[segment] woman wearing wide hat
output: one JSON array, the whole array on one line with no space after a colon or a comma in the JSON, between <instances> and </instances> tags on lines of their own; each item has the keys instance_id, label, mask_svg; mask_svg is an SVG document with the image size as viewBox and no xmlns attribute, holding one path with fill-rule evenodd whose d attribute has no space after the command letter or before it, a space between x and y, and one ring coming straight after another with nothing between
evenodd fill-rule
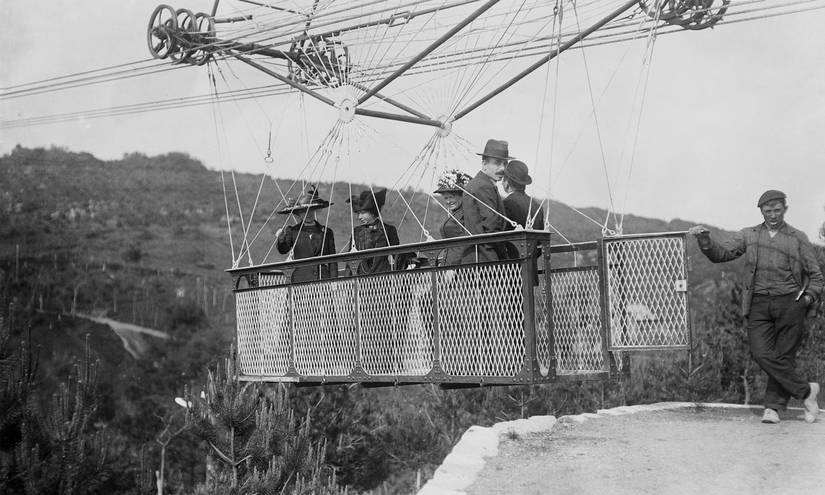
<instances>
[{"instance_id":1,"label":"woman wearing wide hat","mask_svg":"<svg viewBox=\"0 0 825 495\"><path fill-rule=\"evenodd\" d=\"M289 206L277 212L281 214L293 214L297 220L296 224L286 226L278 230L276 234L278 252L282 254L290 252L293 259L303 259L336 253L333 231L318 222L316 218L316 211L328 207L332 203L320 198L316 186L309 186L306 191L296 201L288 201ZM327 263L322 265L298 267L294 270L291 278L292 282L300 282L337 277L337 263Z\"/></svg>"},{"instance_id":2,"label":"woman wearing wide hat","mask_svg":"<svg viewBox=\"0 0 825 495\"><path fill-rule=\"evenodd\" d=\"M355 226L353 230L353 236L349 242L346 250L352 249L353 241L357 251L390 246L400 244L396 228L392 225L383 222L379 213L385 202L387 190L383 189L368 189L363 191L357 196L352 196L350 200L353 212L357 214L361 225ZM390 271L393 267L388 256L380 256L361 260L355 272L360 275ZM403 260L397 259L394 265L395 269L405 269L405 256Z\"/></svg>"},{"instance_id":3,"label":"woman wearing wide hat","mask_svg":"<svg viewBox=\"0 0 825 495\"><path fill-rule=\"evenodd\" d=\"M470 175L454 169L447 171L440 176L438 182L438 187L434 192L442 197L448 209L448 213L441 225L439 231L442 239L446 239L468 235L468 231L464 225L464 214L462 204L462 198L465 187L471 179ZM460 264L464 253L464 248L446 248L438 259L438 265L455 265Z\"/></svg>"}]
</instances>

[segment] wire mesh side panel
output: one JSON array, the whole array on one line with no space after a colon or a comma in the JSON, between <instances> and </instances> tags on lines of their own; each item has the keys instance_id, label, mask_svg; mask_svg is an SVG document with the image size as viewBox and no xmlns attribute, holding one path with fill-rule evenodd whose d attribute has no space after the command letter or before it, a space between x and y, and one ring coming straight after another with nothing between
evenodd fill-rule
<instances>
[{"instance_id":1,"label":"wire mesh side panel","mask_svg":"<svg viewBox=\"0 0 825 495\"><path fill-rule=\"evenodd\" d=\"M351 374L355 366L357 354L357 332L353 280L344 281L328 281L294 286L292 290L293 298L293 318L295 367L298 374L314 376L343 376Z\"/></svg>"},{"instance_id":2,"label":"wire mesh side panel","mask_svg":"<svg viewBox=\"0 0 825 495\"><path fill-rule=\"evenodd\" d=\"M687 295L687 279L685 261L685 239L683 234L667 236L625 239L605 239L604 245L609 313L610 349L671 348L683 348L689 345L690 332Z\"/></svg>"},{"instance_id":3,"label":"wire mesh side panel","mask_svg":"<svg viewBox=\"0 0 825 495\"><path fill-rule=\"evenodd\" d=\"M536 342L536 359L539 365L540 372L543 376L547 375L552 364L553 348L548 326L547 317L548 311L546 297L546 285L544 276L539 276L538 285L534 287L533 293L534 297L534 303Z\"/></svg>"},{"instance_id":4,"label":"wire mesh side panel","mask_svg":"<svg viewBox=\"0 0 825 495\"><path fill-rule=\"evenodd\" d=\"M289 290L285 287L240 292L236 293L237 328L237 343L241 375L280 376L286 374L289 368L291 353L289 333L289 323L287 299Z\"/></svg>"},{"instance_id":5,"label":"wire mesh side panel","mask_svg":"<svg viewBox=\"0 0 825 495\"><path fill-rule=\"evenodd\" d=\"M604 344L601 333L602 318L601 313L601 301L599 287L599 267L586 267L578 269L551 270L551 284L553 311L553 323L557 374L573 374L605 371L604 354Z\"/></svg>"},{"instance_id":6,"label":"wire mesh side panel","mask_svg":"<svg viewBox=\"0 0 825 495\"><path fill-rule=\"evenodd\" d=\"M441 362L444 370L448 375L463 376L514 376L521 371L524 361L524 320L521 267L517 264L500 264L457 268L453 270L438 272L438 314L441 339Z\"/></svg>"},{"instance_id":7,"label":"wire mesh side panel","mask_svg":"<svg viewBox=\"0 0 825 495\"><path fill-rule=\"evenodd\" d=\"M396 363L399 375L426 375L433 368L433 299L432 274L426 272L406 271L395 274L401 289L397 294L395 321L399 333L397 341L397 355L399 359Z\"/></svg>"},{"instance_id":8,"label":"wire mesh side panel","mask_svg":"<svg viewBox=\"0 0 825 495\"><path fill-rule=\"evenodd\" d=\"M362 365L365 372L371 375L424 375L432 369L433 359L432 298L431 279L429 272L393 272L382 275L359 279L359 305L362 336Z\"/></svg>"}]
</instances>

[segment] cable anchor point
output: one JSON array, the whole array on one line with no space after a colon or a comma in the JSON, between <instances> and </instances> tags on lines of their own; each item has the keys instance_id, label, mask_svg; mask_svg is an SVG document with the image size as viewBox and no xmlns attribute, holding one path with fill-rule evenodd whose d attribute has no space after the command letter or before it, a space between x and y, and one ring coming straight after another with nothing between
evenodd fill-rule
<instances>
[{"instance_id":1,"label":"cable anchor point","mask_svg":"<svg viewBox=\"0 0 825 495\"><path fill-rule=\"evenodd\" d=\"M440 137L446 137L450 135L452 130L453 119L446 115L442 115L437 118L438 121L442 122L441 126L439 127L437 132Z\"/></svg>"},{"instance_id":2,"label":"cable anchor point","mask_svg":"<svg viewBox=\"0 0 825 495\"><path fill-rule=\"evenodd\" d=\"M273 163L274 162L274 158L272 157L271 142L271 126L270 126L268 138L268 146L266 154L264 161L269 164Z\"/></svg>"},{"instance_id":3,"label":"cable anchor point","mask_svg":"<svg viewBox=\"0 0 825 495\"><path fill-rule=\"evenodd\" d=\"M338 106L339 110L339 119L341 122L348 123L352 121L355 118L357 102L351 99L347 98L340 102Z\"/></svg>"}]
</instances>

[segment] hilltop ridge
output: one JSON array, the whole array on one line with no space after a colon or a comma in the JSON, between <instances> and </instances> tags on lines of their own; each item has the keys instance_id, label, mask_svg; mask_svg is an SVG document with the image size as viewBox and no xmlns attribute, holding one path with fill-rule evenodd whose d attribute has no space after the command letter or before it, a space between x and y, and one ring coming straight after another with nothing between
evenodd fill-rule
<instances>
[{"instance_id":1,"label":"hilltop ridge","mask_svg":"<svg viewBox=\"0 0 825 495\"><path fill-rule=\"evenodd\" d=\"M88 153L70 151L60 148L17 148L0 158L0 207L6 220L0 224L4 240L0 245L0 257L8 257L16 244L39 245L39 252L83 248L93 257L101 259L119 259L130 248L138 247L146 257L144 263L168 268L207 265L218 268L229 267L229 256L226 212L220 172L209 170L194 158L182 153L172 153L151 157L138 153L127 154L121 160L103 161ZM286 217L272 215L281 198L279 191L290 191L287 196L296 197L302 184L287 180L266 178L263 185L250 232L263 228L261 238L272 234ZM547 218L551 224L573 242L596 239L602 235L600 227L562 203L551 200ZM322 195L335 204L321 215L321 219L338 232L342 248L352 219L346 202L350 189L349 183L318 184ZM422 240L421 228L410 216L404 204L391 192L382 213L388 222L398 226L402 243ZM686 230L692 223L682 220L666 221L627 214L625 218L625 233L658 232ZM227 186L230 202L235 203L233 189L237 186L246 217L251 212L263 177L257 174L235 173L233 184ZM404 190L405 198L430 232L435 234L443 216L440 208L433 207L427 194ZM261 259L271 243L258 240L253 247L254 260ZM593 219L605 218L607 211L597 208L579 208ZM237 209L230 204L230 217L239 228ZM353 183L352 191L360 190L367 186ZM270 261L278 260L278 254L271 255ZM169 253L171 243L177 247Z\"/></svg>"}]
</instances>

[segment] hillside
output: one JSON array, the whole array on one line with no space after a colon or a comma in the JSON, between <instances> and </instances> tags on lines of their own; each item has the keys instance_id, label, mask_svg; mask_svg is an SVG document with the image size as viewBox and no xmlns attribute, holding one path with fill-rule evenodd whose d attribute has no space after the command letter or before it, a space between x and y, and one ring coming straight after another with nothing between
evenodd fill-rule
<instances>
[{"instance_id":1,"label":"hillside","mask_svg":"<svg viewBox=\"0 0 825 495\"><path fill-rule=\"evenodd\" d=\"M0 159L0 300L13 323L6 324L15 340L29 338L41 349L40 375L48 390L55 390L76 357L88 352L101 362L103 408L100 417L127 445L133 462L145 444L154 448L160 415L175 413L174 397L182 394L184 386L202 383L204 368L225 356L234 335L234 313L230 279L223 270L231 265L221 174L180 153L149 157L136 152L114 161L101 161L88 154L59 149L18 149ZM632 400L679 398L667 385L681 381L670 355L663 360L639 365L640 386L581 384L526 388L520 392L535 397L519 406L506 391L484 389L445 393L413 386L402 393L371 389L325 387L290 391L299 416L313 414L316 436L329 440L327 460L339 468L340 481L361 490L388 483L409 488L422 468L425 477L468 425L528 414L574 412ZM691 276L697 318L730 318L740 264L711 265L690 241ZM552 201L548 219L572 241L597 239L601 229L564 205ZM335 204L324 221L336 231L340 249L347 240L351 216L346 202L349 184L320 184L321 193ZM287 192L293 183L266 178L250 232L257 232L278 203L278 188ZM383 215L399 227L402 243L421 239L420 226L404 214L404 206L390 194ZM703 369L713 370L724 389L709 388L707 393L738 400L740 366L721 362ZM670 222L628 215L625 219L625 233L685 231L692 222L677 220ZM173 463L181 486L192 486L193 480L202 479L204 466L187 461L182 453ZM236 174L234 180L249 211L263 179L260 175ZM411 199L413 209L433 233L441 220L423 193ZM262 261L277 223L269 223L252 249L254 261ZM122 338L107 326L91 320L119 322L148 329ZM726 345L742 345L738 337L714 342L714 352L726 352ZM592 218L604 218L605 211L593 208L583 210ZM232 234L237 251L239 229ZM231 210L231 219L237 225L237 211ZM180 450L195 451L192 442ZM727 312L712 313L718 305Z\"/></svg>"},{"instance_id":2,"label":"hillside","mask_svg":"<svg viewBox=\"0 0 825 495\"><path fill-rule=\"evenodd\" d=\"M229 276L222 272L232 264L221 173L209 170L188 155L176 153L150 157L135 152L115 161L102 161L89 154L59 149L29 149L18 147L0 159L0 277L4 281L0 297L28 311L60 316L75 312L96 315L173 333L175 325L207 322L227 342L233 337L234 315ZM301 185L250 174L235 174L234 180L248 214L260 187L261 193L250 232L261 230L260 240L253 244L253 260L260 263L271 246L272 233L287 217L278 215L265 226L284 190L296 192ZM548 221L573 242L599 238L600 228L560 202L551 202ZM695 243L689 242L691 286L702 292L724 279L736 279L740 263L714 266L696 252ZM350 184L320 184L323 197L333 190L333 207L323 211L324 221L336 231L340 249L346 241L351 218L347 202ZM421 230L394 193L389 195L384 217L399 227L402 242L421 241ZM670 222L628 215L625 220L626 233L686 231L692 222L677 220ZM427 203L428 195L417 193L409 203L432 233L441 222L440 210ZM240 231L236 210L231 210L235 248L239 245ZM604 218L606 211L590 207L583 212L593 218ZM82 346L70 343L57 348L82 354ZM132 337L162 346L166 343L139 334ZM75 324L83 329L94 324L85 320ZM273 250L269 262L284 258ZM146 350L148 343L137 342L135 346ZM352 185L353 192L365 186Z\"/></svg>"},{"instance_id":3,"label":"hillside","mask_svg":"<svg viewBox=\"0 0 825 495\"><path fill-rule=\"evenodd\" d=\"M221 174L207 169L199 162L184 154L172 153L151 158L136 152L106 163L87 153L76 153L61 149L29 149L18 147L11 153L0 158L0 236L0 258L8 259L16 255L40 257L68 252L79 254L88 262L126 263L151 270L174 270L206 276L218 276L219 271L232 265ZM274 251L267 257L273 233L286 218L272 213L281 200L280 191L293 198L298 194L301 184L249 174L234 174L234 181L227 173L225 177L235 245L240 242L240 223L232 189L236 186L247 218L261 188L250 233L261 232L252 249L254 262L274 261L283 258ZM335 204L321 214L322 220L336 231L340 250L346 241L352 223L347 203L350 184L319 184L322 195ZM572 241L593 240L601 235L600 228L562 203L551 201L547 217L550 223ZM396 194L390 193L383 214L387 221L398 226L402 243L420 241L423 233ZM667 221L627 215L625 221L625 234L686 230L693 222L679 220ZM430 232L436 233L443 215L440 209L427 204L428 196L418 193L410 200L412 208ZM605 218L606 211L595 208L582 208L582 212L595 219ZM702 261L698 259L702 279L707 274ZM366 186L353 183L352 190L359 191ZM409 198L412 191L407 190L404 197Z\"/></svg>"}]
</instances>

